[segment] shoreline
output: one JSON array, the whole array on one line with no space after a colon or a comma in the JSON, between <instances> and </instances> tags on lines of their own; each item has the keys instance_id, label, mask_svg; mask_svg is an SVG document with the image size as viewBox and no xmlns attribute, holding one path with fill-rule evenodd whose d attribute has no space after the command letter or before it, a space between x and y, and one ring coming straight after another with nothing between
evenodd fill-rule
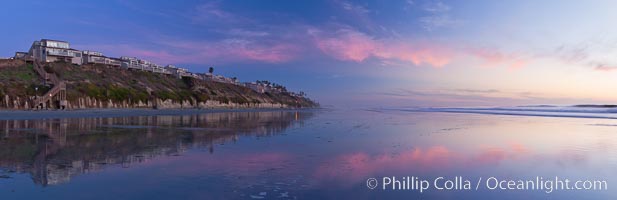
<instances>
[{"instance_id":1,"label":"shoreline","mask_svg":"<svg viewBox=\"0 0 617 200\"><path fill-rule=\"evenodd\" d=\"M0 120L38 120L51 119L74 118L104 118L123 117L146 116L169 116L188 115L201 114L216 113L239 112L254 112L291 111L307 111L319 109L318 107L314 108L251 108L229 109L153 109L143 108L121 109L87 109L65 110L46 110L40 111L18 110L0 110Z\"/></svg>"}]
</instances>

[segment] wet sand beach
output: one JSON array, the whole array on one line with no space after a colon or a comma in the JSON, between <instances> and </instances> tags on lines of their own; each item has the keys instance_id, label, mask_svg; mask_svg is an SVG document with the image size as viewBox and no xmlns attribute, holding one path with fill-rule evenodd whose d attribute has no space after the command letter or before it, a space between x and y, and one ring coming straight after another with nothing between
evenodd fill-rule
<instances>
[{"instance_id":1,"label":"wet sand beach","mask_svg":"<svg viewBox=\"0 0 617 200\"><path fill-rule=\"evenodd\" d=\"M211 113L234 112L255 112L279 111L302 110L311 110L315 108L295 109L283 109L268 108L266 109L92 109L70 110L47 110L35 111L13 110L0 110L0 120L22 120L43 119L66 118L81 118L104 117L114 117L137 116L147 116L170 115L187 115Z\"/></svg>"}]
</instances>

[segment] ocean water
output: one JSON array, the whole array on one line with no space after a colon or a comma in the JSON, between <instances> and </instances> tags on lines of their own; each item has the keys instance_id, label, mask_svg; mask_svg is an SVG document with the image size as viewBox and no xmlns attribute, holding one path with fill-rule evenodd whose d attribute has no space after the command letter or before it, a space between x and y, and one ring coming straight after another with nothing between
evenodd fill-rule
<instances>
[{"instance_id":1,"label":"ocean water","mask_svg":"<svg viewBox=\"0 0 617 200\"><path fill-rule=\"evenodd\" d=\"M168 116L147 116L21 120L0 120L0 199L7 199L616 199L617 163L617 124L609 108L535 108L460 108L341 110L334 109L287 111L212 113ZM598 183L596 188L560 189L566 179L570 181L581 181L581 187ZM507 188L511 179L514 187Z\"/></svg>"}]
</instances>

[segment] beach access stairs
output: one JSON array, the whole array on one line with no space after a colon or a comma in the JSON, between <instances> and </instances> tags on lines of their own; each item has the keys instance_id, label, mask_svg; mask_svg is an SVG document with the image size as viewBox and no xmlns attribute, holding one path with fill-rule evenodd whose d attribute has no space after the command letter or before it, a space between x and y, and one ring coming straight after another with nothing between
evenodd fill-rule
<instances>
[{"instance_id":1,"label":"beach access stairs","mask_svg":"<svg viewBox=\"0 0 617 200\"><path fill-rule=\"evenodd\" d=\"M33 61L33 68L42 79L44 80L45 84L52 85L54 86L42 96L38 96L34 99L34 103L32 108L37 110L54 108L61 109L65 109L67 105L66 94L66 86L65 82L59 79L55 73L49 73L44 69L44 65L37 61Z\"/></svg>"}]
</instances>

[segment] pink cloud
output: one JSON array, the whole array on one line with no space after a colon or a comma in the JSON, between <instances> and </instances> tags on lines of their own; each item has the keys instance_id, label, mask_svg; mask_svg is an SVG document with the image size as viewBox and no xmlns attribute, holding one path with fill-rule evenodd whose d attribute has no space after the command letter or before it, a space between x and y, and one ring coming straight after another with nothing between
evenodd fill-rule
<instances>
[{"instance_id":1,"label":"pink cloud","mask_svg":"<svg viewBox=\"0 0 617 200\"><path fill-rule=\"evenodd\" d=\"M435 67L441 67L451 62L451 60L456 56L452 50L437 45L429 44L423 44L419 43L415 44L410 44L395 42L389 42L388 44L384 44L379 51L375 52L375 56L382 59L396 59L402 61L410 62L415 65L419 65L426 64Z\"/></svg>"},{"instance_id":2,"label":"pink cloud","mask_svg":"<svg viewBox=\"0 0 617 200\"><path fill-rule=\"evenodd\" d=\"M339 37L325 38L317 38L316 43L317 47L325 53L334 57L341 60L345 60L359 62L363 61L372 55L378 48L379 44L374 40L370 37L362 33L349 30L340 30L338 33Z\"/></svg>"},{"instance_id":3,"label":"pink cloud","mask_svg":"<svg viewBox=\"0 0 617 200\"><path fill-rule=\"evenodd\" d=\"M513 69L518 69L522 68L527 65L528 61L523 59L517 59L519 60L515 60L510 64L510 68Z\"/></svg>"},{"instance_id":4,"label":"pink cloud","mask_svg":"<svg viewBox=\"0 0 617 200\"><path fill-rule=\"evenodd\" d=\"M594 69L594 70L599 71L605 71L605 72L617 70L617 66L613 66L601 65L597 65Z\"/></svg>"},{"instance_id":5,"label":"pink cloud","mask_svg":"<svg viewBox=\"0 0 617 200\"><path fill-rule=\"evenodd\" d=\"M471 47L464 48L460 48L456 45L427 41L405 41L391 38L379 39L349 28L342 28L334 33L329 33L313 28L308 31L318 49L325 54L339 60L358 62L363 62L371 58L379 59L382 64L400 61L412 64L416 66L422 65L426 65L434 67L442 67L455 61L455 59L462 57L470 57L478 59L486 66L506 66L512 69L516 69L524 67L528 62L523 56L515 53L504 53L496 49Z\"/></svg>"},{"instance_id":6,"label":"pink cloud","mask_svg":"<svg viewBox=\"0 0 617 200\"><path fill-rule=\"evenodd\" d=\"M440 67L450 63L452 59L455 55L450 49L428 43L410 43L389 39L377 39L360 32L346 28L338 30L335 34L327 34L322 31L315 29L310 29L309 33L314 39L316 46L325 54L340 60L347 61L362 62L370 58L374 58L387 62L387 60L395 60L407 62L417 65L422 65L424 64L436 67Z\"/></svg>"},{"instance_id":7,"label":"pink cloud","mask_svg":"<svg viewBox=\"0 0 617 200\"><path fill-rule=\"evenodd\" d=\"M485 48L476 48L470 50L471 53L479 58L483 59L487 64L491 65L495 65L504 61L506 58L502 53Z\"/></svg>"},{"instance_id":8,"label":"pink cloud","mask_svg":"<svg viewBox=\"0 0 617 200\"><path fill-rule=\"evenodd\" d=\"M471 55L481 60L484 64L484 66L491 67L503 65L507 66L512 69L518 69L524 67L528 61L521 56L517 54L511 53L513 54L505 54L499 51L494 49L484 48L468 48L467 52Z\"/></svg>"},{"instance_id":9,"label":"pink cloud","mask_svg":"<svg viewBox=\"0 0 617 200\"><path fill-rule=\"evenodd\" d=\"M496 49L484 48L460 48L455 45L451 45L428 41L418 42L403 41L394 39L378 39L357 31L346 29L342 29L331 35L325 34L321 31L313 29L308 32L313 38L315 46L323 53L336 59L346 61L363 62L371 58L379 59L383 63L391 63L399 61L410 63L416 66L425 65L436 67L442 67L449 64L462 57L470 57L478 59L487 66L506 66L512 69L520 69L527 65L529 62L525 55L514 53L504 53Z\"/></svg>"}]
</instances>

